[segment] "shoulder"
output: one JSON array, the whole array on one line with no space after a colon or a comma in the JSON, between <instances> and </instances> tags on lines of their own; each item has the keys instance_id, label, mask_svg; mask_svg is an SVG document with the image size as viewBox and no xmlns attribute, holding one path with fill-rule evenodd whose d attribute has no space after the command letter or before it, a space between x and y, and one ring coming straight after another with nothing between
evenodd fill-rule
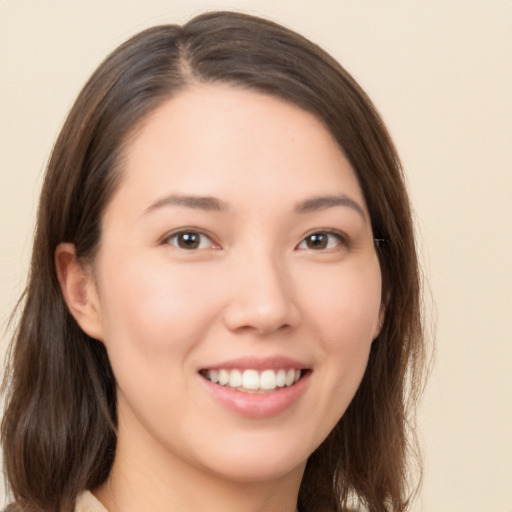
<instances>
[{"instance_id":1,"label":"shoulder","mask_svg":"<svg viewBox=\"0 0 512 512\"><path fill-rule=\"evenodd\" d=\"M75 508L75 512L109 512L94 495L90 491L86 491L79 495L77 499Z\"/></svg>"}]
</instances>

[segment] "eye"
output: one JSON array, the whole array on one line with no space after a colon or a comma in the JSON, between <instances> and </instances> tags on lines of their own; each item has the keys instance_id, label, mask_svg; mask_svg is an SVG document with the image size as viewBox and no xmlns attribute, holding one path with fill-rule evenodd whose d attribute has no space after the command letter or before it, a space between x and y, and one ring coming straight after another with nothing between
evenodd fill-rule
<instances>
[{"instance_id":1,"label":"eye","mask_svg":"<svg viewBox=\"0 0 512 512\"><path fill-rule=\"evenodd\" d=\"M307 235L296 248L302 250L306 249L319 251L333 249L342 245L346 245L345 237L340 233L324 231L320 231Z\"/></svg>"},{"instance_id":2,"label":"eye","mask_svg":"<svg viewBox=\"0 0 512 512\"><path fill-rule=\"evenodd\" d=\"M193 250L213 248L217 247L215 243L206 234L192 230L181 230L183 231L176 232L166 238L165 242L170 245L183 250Z\"/></svg>"}]
</instances>

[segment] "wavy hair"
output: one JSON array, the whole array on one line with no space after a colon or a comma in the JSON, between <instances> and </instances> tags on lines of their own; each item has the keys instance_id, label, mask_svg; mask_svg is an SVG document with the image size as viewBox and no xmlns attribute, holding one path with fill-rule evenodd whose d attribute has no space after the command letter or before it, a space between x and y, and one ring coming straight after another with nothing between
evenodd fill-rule
<instances>
[{"instance_id":1,"label":"wavy hair","mask_svg":"<svg viewBox=\"0 0 512 512\"><path fill-rule=\"evenodd\" d=\"M329 436L309 458L299 493L299 508L305 512L318 510L347 511L352 505L371 512L405 512L414 488L409 487L408 455L411 437L407 430L422 385L425 353L420 304L420 280L410 207L400 162L388 133L372 102L349 74L327 53L301 36L271 21L233 12L212 12L196 17L183 26L167 25L147 29L120 46L101 64L80 93L53 148L42 190L28 284L20 305L20 319L12 341L4 385L6 408L1 428L5 473L13 499L12 511L72 512L77 494L102 484L110 474L116 447L116 383L103 344L83 333L66 307L57 279L53 253L60 242L73 242L79 259L92 259L101 237L101 217L118 183L127 144L145 118L161 104L194 83L224 83L273 95L311 112L326 125L355 170L369 210L374 237L386 241L377 249L383 278L385 318L380 335L373 343L366 372L352 403Z\"/></svg>"}]
</instances>

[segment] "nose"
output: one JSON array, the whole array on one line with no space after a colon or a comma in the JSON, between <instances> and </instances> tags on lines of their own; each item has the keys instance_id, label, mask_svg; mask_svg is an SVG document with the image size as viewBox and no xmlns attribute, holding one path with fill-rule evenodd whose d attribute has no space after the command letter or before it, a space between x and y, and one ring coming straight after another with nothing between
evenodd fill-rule
<instances>
[{"instance_id":1,"label":"nose","mask_svg":"<svg viewBox=\"0 0 512 512\"><path fill-rule=\"evenodd\" d=\"M232 267L230 300L226 307L224 317L226 326L233 331L251 330L259 335L271 334L282 329L296 327L300 322L300 313L293 291L293 281L285 268L267 256L259 256L253 255L238 260Z\"/></svg>"}]
</instances>

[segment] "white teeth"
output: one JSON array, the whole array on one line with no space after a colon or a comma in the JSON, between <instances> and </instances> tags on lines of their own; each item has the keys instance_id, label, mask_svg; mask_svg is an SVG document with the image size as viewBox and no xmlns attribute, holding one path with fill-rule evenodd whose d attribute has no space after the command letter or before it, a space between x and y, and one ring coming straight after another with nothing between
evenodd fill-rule
<instances>
[{"instance_id":1,"label":"white teeth","mask_svg":"<svg viewBox=\"0 0 512 512\"><path fill-rule=\"evenodd\" d=\"M271 390L276 388L276 373L272 370L265 370L261 373L260 378L260 388L266 390Z\"/></svg>"},{"instance_id":2,"label":"white teeth","mask_svg":"<svg viewBox=\"0 0 512 512\"><path fill-rule=\"evenodd\" d=\"M218 382L219 384L224 386L225 385L229 382L229 372L226 370L223 369L219 370L219 380Z\"/></svg>"},{"instance_id":3,"label":"white teeth","mask_svg":"<svg viewBox=\"0 0 512 512\"><path fill-rule=\"evenodd\" d=\"M255 370L244 370L242 377L242 387L249 390L256 390L260 388L260 380L258 372Z\"/></svg>"},{"instance_id":4,"label":"white teeth","mask_svg":"<svg viewBox=\"0 0 512 512\"><path fill-rule=\"evenodd\" d=\"M242 377L242 373L238 370L235 369L230 372L229 382L229 386L235 388L239 387L241 386L243 381Z\"/></svg>"},{"instance_id":5,"label":"white teeth","mask_svg":"<svg viewBox=\"0 0 512 512\"><path fill-rule=\"evenodd\" d=\"M211 370L209 373L209 377L212 383L217 383L219 382L219 371L217 370Z\"/></svg>"},{"instance_id":6,"label":"white teeth","mask_svg":"<svg viewBox=\"0 0 512 512\"><path fill-rule=\"evenodd\" d=\"M295 384L300 378L302 373L300 369L293 369L283 370L285 369L274 370L270 369L264 370L260 373L257 370L249 369L242 371L238 369L226 370L228 369L207 370L202 374L213 383L223 386L227 386L242 391L252 392L261 390L265 391L269 391Z\"/></svg>"}]
</instances>

